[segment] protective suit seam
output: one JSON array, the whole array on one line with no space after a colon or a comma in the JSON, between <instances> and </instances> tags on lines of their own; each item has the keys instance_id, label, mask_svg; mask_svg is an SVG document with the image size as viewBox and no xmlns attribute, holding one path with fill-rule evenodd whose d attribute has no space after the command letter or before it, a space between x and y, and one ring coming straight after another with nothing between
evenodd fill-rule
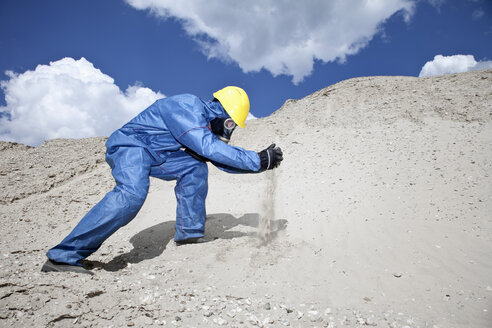
<instances>
[{"instance_id":1,"label":"protective suit seam","mask_svg":"<svg viewBox=\"0 0 492 328\"><path fill-rule=\"evenodd\" d=\"M209 129L209 127L207 126L197 126L199 127L194 127L187 130L177 137L176 140L180 139L181 137L190 131L194 129L200 128L204 128Z\"/></svg>"}]
</instances>

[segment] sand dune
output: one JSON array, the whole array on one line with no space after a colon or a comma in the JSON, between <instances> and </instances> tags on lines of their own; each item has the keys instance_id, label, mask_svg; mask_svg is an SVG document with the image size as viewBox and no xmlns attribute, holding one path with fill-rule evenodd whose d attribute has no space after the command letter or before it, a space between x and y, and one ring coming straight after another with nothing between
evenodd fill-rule
<instances>
[{"instance_id":1,"label":"sand dune","mask_svg":"<svg viewBox=\"0 0 492 328\"><path fill-rule=\"evenodd\" d=\"M109 168L104 162L104 138L50 140L37 148L0 141L0 247L0 326L87 327L91 326L268 327L492 327L492 95L492 70L425 78L399 77L369 77L352 79L335 84L299 100L289 100L270 117L249 121L246 128L235 132L232 143L257 151L275 142L284 150L284 162L277 170L263 174L230 175L210 167L207 233L220 239L205 245L175 246L173 242L175 209L174 184L153 179L148 199L138 216L104 243L103 247L90 258L96 274L90 277L73 274L47 274L39 272L47 249L59 242L81 218L113 185Z\"/></svg>"}]
</instances>

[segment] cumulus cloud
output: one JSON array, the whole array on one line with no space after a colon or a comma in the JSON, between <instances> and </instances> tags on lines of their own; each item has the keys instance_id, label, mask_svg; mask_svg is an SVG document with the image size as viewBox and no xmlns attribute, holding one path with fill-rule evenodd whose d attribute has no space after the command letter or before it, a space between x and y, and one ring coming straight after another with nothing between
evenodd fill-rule
<instances>
[{"instance_id":1,"label":"cumulus cloud","mask_svg":"<svg viewBox=\"0 0 492 328\"><path fill-rule=\"evenodd\" d=\"M0 106L0 111L7 114L0 117L0 140L14 141L36 146L49 139L56 138L74 138L98 136L106 136L158 99L164 96L160 93L138 85L130 86L122 92L111 77L103 73L84 58L77 60L70 58L64 58L46 65L38 65L35 70L18 74L7 70L8 80L1 81L0 85L5 94L6 106Z\"/></svg>"},{"instance_id":2,"label":"cumulus cloud","mask_svg":"<svg viewBox=\"0 0 492 328\"><path fill-rule=\"evenodd\" d=\"M473 55L456 55L450 56L436 55L432 61L428 61L422 68L420 72L419 77L433 76L453 73L457 73L470 71L492 68L492 61L476 61Z\"/></svg>"},{"instance_id":3,"label":"cumulus cloud","mask_svg":"<svg viewBox=\"0 0 492 328\"><path fill-rule=\"evenodd\" d=\"M403 18L408 22L415 4L415 0L330 0L312 0L308 1L288 0L279 1L273 0L232 1L224 0L209 1L201 0L177 1L173 0L125 0L133 7L140 10L148 10L159 17L179 19L186 32L195 39L204 53L210 58L217 58L227 62L236 62L244 72L254 72L266 69L275 76L283 74L291 76L294 83L298 83L311 73L315 59L324 62L336 61L344 62L348 55L356 54L360 49L364 48L375 35L382 30L382 24L395 13L401 13Z\"/></svg>"}]
</instances>

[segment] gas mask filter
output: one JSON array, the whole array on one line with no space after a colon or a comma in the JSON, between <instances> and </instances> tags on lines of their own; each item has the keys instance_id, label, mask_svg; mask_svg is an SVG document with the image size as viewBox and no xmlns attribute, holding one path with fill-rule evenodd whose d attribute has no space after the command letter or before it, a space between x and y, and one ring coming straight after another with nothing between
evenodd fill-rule
<instances>
[{"instance_id":1,"label":"gas mask filter","mask_svg":"<svg viewBox=\"0 0 492 328\"><path fill-rule=\"evenodd\" d=\"M214 118L210 123L211 129L214 134L222 141L226 143L228 143L234 130L236 127L236 123L230 118Z\"/></svg>"}]
</instances>

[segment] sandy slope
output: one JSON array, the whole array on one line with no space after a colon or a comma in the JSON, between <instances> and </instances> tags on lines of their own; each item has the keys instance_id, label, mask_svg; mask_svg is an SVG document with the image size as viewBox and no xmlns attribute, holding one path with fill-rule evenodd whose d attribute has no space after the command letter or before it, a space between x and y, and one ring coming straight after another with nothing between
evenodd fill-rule
<instances>
[{"instance_id":1,"label":"sandy slope","mask_svg":"<svg viewBox=\"0 0 492 328\"><path fill-rule=\"evenodd\" d=\"M290 100L271 117L249 122L248 127L235 133L234 144L259 151L273 141L282 147L285 159L279 169L259 175L229 175L210 167L207 233L221 238L211 244L176 247L173 242L175 205L172 183L153 180L147 202L135 220L112 236L90 259L95 267L93 277L70 274L44 274L39 272L46 250L61 240L79 220L114 184L104 158L104 138L49 141L37 149L10 143L0 143L0 229L0 326L163 326L294 327L492 327L492 70L429 78L377 77L351 79L326 88L300 100ZM258 238L260 220L271 219L269 243Z\"/></svg>"}]
</instances>

